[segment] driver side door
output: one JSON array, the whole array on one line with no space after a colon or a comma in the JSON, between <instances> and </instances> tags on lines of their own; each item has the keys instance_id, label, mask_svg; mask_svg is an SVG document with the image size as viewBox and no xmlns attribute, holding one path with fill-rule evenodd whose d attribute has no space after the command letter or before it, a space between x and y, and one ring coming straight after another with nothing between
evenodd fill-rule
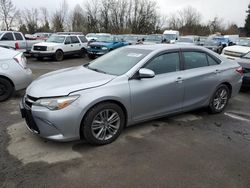
<instances>
[{"instance_id":1,"label":"driver side door","mask_svg":"<svg viewBox=\"0 0 250 188\"><path fill-rule=\"evenodd\" d=\"M165 115L171 113L181 111L184 93L184 88L182 80L182 72L180 62L180 54L178 50L173 52L168 52L160 54L151 59L144 67L151 70L155 72L155 78L135 79L130 79L129 82L131 93L131 102L133 118L134 122L153 118L159 116Z\"/></svg>"}]
</instances>

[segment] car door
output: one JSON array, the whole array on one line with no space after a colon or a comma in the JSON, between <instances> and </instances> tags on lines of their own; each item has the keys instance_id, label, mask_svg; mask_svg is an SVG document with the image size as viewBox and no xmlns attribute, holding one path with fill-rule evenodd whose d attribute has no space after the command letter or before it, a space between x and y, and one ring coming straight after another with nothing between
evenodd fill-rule
<instances>
[{"instance_id":1,"label":"car door","mask_svg":"<svg viewBox=\"0 0 250 188\"><path fill-rule=\"evenodd\" d=\"M0 40L1 42L0 43L5 45L10 46L14 48L16 47L15 44L14 37L12 32L5 32L7 33L3 34Z\"/></svg>"},{"instance_id":2,"label":"car door","mask_svg":"<svg viewBox=\"0 0 250 188\"><path fill-rule=\"evenodd\" d=\"M80 41L77 36L71 36L71 40L73 47L73 53L78 53L81 49L82 48L81 45Z\"/></svg>"},{"instance_id":3,"label":"car door","mask_svg":"<svg viewBox=\"0 0 250 188\"><path fill-rule=\"evenodd\" d=\"M221 79L220 76L220 71L218 63L215 59L215 57L213 57L207 53L203 51L191 50L182 50L182 55L184 62L185 71L183 72L183 76L185 88L185 92L183 104L183 110L188 110L198 108L207 105L215 89L219 84Z\"/></svg>"},{"instance_id":4,"label":"car door","mask_svg":"<svg viewBox=\"0 0 250 188\"><path fill-rule=\"evenodd\" d=\"M180 69L180 60L179 51L173 52L167 52L156 56L149 61L144 67L145 68L155 71L155 77L146 79L130 79L129 82L131 93L131 97L132 113L134 121L138 121L152 118L158 116L164 115L170 113L181 111L182 105L184 87L182 81L182 72Z\"/></svg>"},{"instance_id":5,"label":"car door","mask_svg":"<svg viewBox=\"0 0 250 188\"><path fill-rule=\"evenodd\" d=\"M71 39L70 35L69 37L68 35L65 40L65 42L64 49L63 49L65 54L71 54L73 50L73 45Z\"/></svg>"}]
</instances>

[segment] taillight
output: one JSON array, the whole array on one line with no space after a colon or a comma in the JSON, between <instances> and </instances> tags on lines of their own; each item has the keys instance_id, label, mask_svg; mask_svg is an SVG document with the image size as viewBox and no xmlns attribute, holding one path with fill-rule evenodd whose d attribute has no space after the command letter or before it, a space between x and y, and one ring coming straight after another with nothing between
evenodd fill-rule
<instances>
[{"instance_id":1,"label":"taillight","mask_svg":"<svg viewBox=\"0 0 250 188\"><path fill-rule=\"evenodd\" d=\"M236 70L236 72L242 75L243 75L243 68L242 67L238 67Z\"/></svg>"},{"instance_id":2,"label":"taillight","mask_svg":"<svg viewBox=\"0 0 250 188\"><path fill-rule=\"evenodd\" d=\"M15 49L20 49L19 43L17 41L15 44Z\"/></svg>"},{"instance_id":3,"label":"taillight","mask_svg":"<svg viewBox=\"0 0 250 188\"><path fill-rule=\"evenodd\" d=\"M13 58L22 68L26 69L27 67L26 68L27 64L27 60L25 56L21 53L17 55Z\"/></svg>"}]
</instances>

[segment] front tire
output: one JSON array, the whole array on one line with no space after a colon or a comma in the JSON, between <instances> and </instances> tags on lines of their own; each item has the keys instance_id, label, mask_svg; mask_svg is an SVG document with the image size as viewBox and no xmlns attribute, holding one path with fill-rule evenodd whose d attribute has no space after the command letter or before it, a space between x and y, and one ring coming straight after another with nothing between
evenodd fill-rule
<instances>
[{"instance_id":1,"label":"front tire","mask_svg":"<svg viewBox=\"0 0 250 188\"><path fill-rule=\"evenodd\" d=\"M224 111L228 103L230 96L230 91L227 85L222 84L217 88L210 101L209 107L209 111L213 114L220 113Z\"/></svg>"},{"instance_id":2,"label":"front tire","mask_svg":"<svg viewBox=\"0 0 250 188\"><path fill-rule=\"evenodd\" d=\"M125 125L125 116L123 111L117 104L108 102L106 103L102 103L95 106L87 113L84 119L82 126L82 132L87 142L94 145L103 145L111 143L117 139L121 133Z\"/></svg>"},{"instance_id":3,"label":"front tire","mask_svg":"<svg viewBox=\"0 0 250 188\"><path fill-rule=\"evenodd\" d=\"M91 54L88 54L88 58L92 60L95 59L95 55Z\"/></svg>"},{"instance_id":4,"label":"front tire","mask_svg":"<svg viewBox=\"0 0 250 188\"><path fill-rule=\"evenodd\" d=\"M5 101L11 97L14 91L14 87L13 86L10 82L11 81L5 80L7 79L0 78L0 102Z\"/></svg>"},{"instance_id":5,"label":"front tire","mask_svg":"<svg viewBox=\"0 0 250 188\"><path fill-rule=\"evenodd\" d=\"M57 61L61 61L65 58L64 57L63 51L59 50L57 50L54 56L54 59Z\"/></svg>"},{"instance_id":6,"label":"front tire","mask_svg":"<svg viewBox=\"0 0 250 188\"><path fill-rule=\"evenodd\" d=\"M81 49L79 53L79 57L84 58L85 58L86 54L86 50L85 49Z\"/></svg>"}]
</instances>

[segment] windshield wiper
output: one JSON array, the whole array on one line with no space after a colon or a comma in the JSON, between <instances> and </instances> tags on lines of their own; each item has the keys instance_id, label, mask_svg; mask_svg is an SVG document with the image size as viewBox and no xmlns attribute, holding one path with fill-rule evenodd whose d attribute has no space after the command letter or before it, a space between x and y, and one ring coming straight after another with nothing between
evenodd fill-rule
<instances>
[{"instance_id":1,"label":"windshield wiper","mask_svg":"<svg viewBox=\"0 0 250 188\"><path fill-rule=\"evenodd\" d=\"M101 73L107 74L107 72L94 68L89 67L89 64L85 65L84 66L91 70Z\"/></svg>"}]
</instances>

